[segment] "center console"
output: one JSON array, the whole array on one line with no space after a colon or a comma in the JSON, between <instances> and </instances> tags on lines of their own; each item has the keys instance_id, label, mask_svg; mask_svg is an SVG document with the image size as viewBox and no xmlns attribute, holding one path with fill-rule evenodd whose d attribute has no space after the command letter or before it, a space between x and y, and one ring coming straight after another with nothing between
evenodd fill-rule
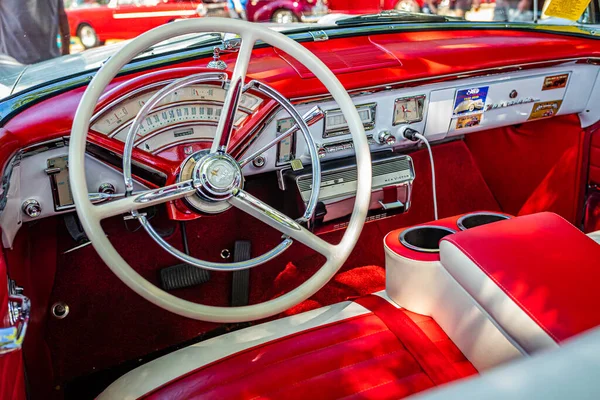
<instances>
[{"instance_id":1,"label":"center console","mask_svg":"<svg viewBox=\"0 0 600 400\"><path fill-rule=\"evenodd\" d=\"M479 212L456 216L390 232L384 239L384 246L386 257L386 292L394 302L410 311L433 317L442 328L479 371L485 370L522 356L522 350L498 328L479 305L444 268L440 261L440 241L453 236L458 232L487 224L493 224L497 221L511 218L511 216L495 212Z\"/></svg>"}]
</instances>

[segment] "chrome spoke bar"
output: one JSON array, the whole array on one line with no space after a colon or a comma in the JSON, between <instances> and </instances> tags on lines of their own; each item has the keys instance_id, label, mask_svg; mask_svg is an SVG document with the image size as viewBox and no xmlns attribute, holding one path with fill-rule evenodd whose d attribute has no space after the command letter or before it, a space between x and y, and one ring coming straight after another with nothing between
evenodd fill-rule
<instances>
[{"instance_id":1,"label":"chrome spoke bar","mask_svg":"<svg viewBox=\"0 0 600 400\"><path fill-rule=\"evenodd\" d=\"M235 117L243 90L243 86L255 41L254 37L248 36L243 38L229 86L211 148L211 153L221 152L226 153L233 130L235 121Z\"/></svg>"},{"instance_id":2,"label":"chrome spoke bar","mask_svg":"<svg viewBox=\"0 0 600 400\"><path fill-rule=\"evenodd\" d=\"M308 222L312 219L318 200L319 193L321 185L321 166L317 151L316 145L306 123L292 104L280 93L271 87L258 81L254 80L246 85L243 90L244 93L249 90L255 90L277 101L283 107L299 126L307 145L311 160L312 174L312 190L304 215L297 220L300 222Z\"/></svg>"},{"instance_id":3,"label":"chrome spoke bar","mask_svg":"<svg viewBox=\"0 0 600 400\"><path fill-rule=\"evenodd\" d=\"M274 139L239 162L240 167L242 168L263 153L300 129L299 123L295 123L294 125L282 134L278 136ZM324 118L324 114L319 106L315 106L302 116L302 117L305 122L309 127L313 125Z\"/></svg>"},{"instance_id":4,"label":"chrome spoke bar","mask_svg":"<svg viewBox=\"0 0 600 400\"><path fill-rule=\"evenodd\" d=\"M230 204L254 217L281 232L288 237L292 238L316 251L329 259L333 254L334 250L334 246L318 237L284 214L275 209L243 190L239 190L228 200Z\"/></svg>"},{"instance_id":5,"label":"chrome spoke bar","mask_svg":"<svg viewBox=\"0 0 600 400\"><path fill-rule=\"evenodd\" d=\"M160 204L192 195L197 191L193 180L188 180L182 182L156 189L141 192L118 200L114 200L100 205L94 206L93 209L99 219L103 219L151 206Z\"/></svg>"},{"instance_id":6,"label":"chrome spoke bar","mask_svg":"<svg viewBox=\"0 0 600 400\"><path fill-rule=\"evenodd\" d=\"M132 154L134 145L136 141L136 135L142 123L153 109L165 98L173 92L189 85L197 83L219 81L224 83L227 79L227 74L221 72L215 73L212 72L208 73L202 73L193 75L183 78L177 80L164 87L154 94L143 106L138 113L130 126L125 143L123 154L123 169L124 181L127 193L133 192L132 163Z\"/></svg>"}]
</instances>

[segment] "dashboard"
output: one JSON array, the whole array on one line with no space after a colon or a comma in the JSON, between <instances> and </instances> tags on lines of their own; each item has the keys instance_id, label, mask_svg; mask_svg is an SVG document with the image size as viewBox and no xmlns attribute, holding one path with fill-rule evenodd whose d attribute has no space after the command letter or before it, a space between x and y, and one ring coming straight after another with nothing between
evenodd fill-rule
<instances>
[{"instance_id":1,"label":"dashboard","mask_svg":"<svg viewBox=\"0 0 600 400\"><path fill-rule=\"evenodd\" d=\"M412 182L416 178L410 157L401 155L415 144L404 137L404 131L408 128L418 131L432 142L448 140L479 131L565 114L579 113L585 124L585 114L596 109L592 96L599 91L598 66L566 61L556 66L444 81L410 87L392 84L368 87L351 94L364 126L374 158L374 183L371 207L373 218L385 217L395 212L406 212L410 207ZM162 100L141 124L133 145L145 156L133 160L138 169L161 175L148 160L165 160L179 164L198 149L199 142L206 145L212 141L221 112L226 92L221 84L190 85L178 90ZM16 164L9 176L10 183L0 219L4 246L10 246L19 227L24 222L72 211L66 159L69 141L65 138L43 149L23 149L18 155ZM335 102L327 97L317 96L292 99L301 116L318 105L325 117L308 129L317 147L323 171L321 223L334 223L336 228L344 227L343 217L351 210L353 195L353 143L344 118ZM244 176L276 172L280 188L296 207L290 214L301 214L309 193L310 158L306 142L297 132L267 150L244 167ZM264 95L250 91L243 95L235 120L235 127L248 139L238 149L238 157L253 153L292 127L294 123L289 114ZM123 143L136 115L152 95L171 81L160 80L148 85L124 92L99 107L91 121L91 146L96 136L104 139L95 146L101 149L107 143ZM91 194L122 193L124 189L117 152L113 149L104 152L115 156L111 162L90 151L88 185ZM39 214L32 216L23 211L25 203L34 199L40 207ZM384 188L395 186L392 203L384 203ZM136 189L141 190L152 184L152 180L138 179Z\"/></svg>"}]
</instances>

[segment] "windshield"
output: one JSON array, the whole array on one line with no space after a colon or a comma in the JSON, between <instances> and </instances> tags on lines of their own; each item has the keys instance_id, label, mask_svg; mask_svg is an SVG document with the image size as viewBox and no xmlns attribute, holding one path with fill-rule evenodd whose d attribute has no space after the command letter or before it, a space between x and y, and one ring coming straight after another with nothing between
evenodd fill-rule
<instances>
[{"instance_id":1,"label":"windshield","mask_svg":"<svg viewBox=\"0 0 600 400\"><path fill-rule=\"evenodd\" d=\"M287 32L383 24L464 24L468 21L483 21L510 29L512 24L535 24L542 28L549 25L582 28L582 32L592 34L600 25L597 0L276 0L0 0L0 100L33 87L64 80L97 69L128 40L158 26L183 19L217 17L244 19L256 23L267 24L274 29ZM137 57L147 57L208 46L216 46L223 42L223 33L188 35L160 43L142 53Z\"/></svg>"}]
</instances>

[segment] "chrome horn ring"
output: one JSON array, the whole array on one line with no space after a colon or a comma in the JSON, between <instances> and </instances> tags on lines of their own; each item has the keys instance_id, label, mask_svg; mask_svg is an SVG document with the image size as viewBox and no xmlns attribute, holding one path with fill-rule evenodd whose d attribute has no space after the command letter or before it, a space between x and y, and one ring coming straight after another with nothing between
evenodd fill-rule
<instances>
[{"instance_id":1,"label":"chrome horn ring","mask_svg":"<svg viewBox=\"0 0 600 400\"><path fill-rule=\"evenodd\" d=\"M279 222L296 230L296 225L310 221L316 208L321 182L321 168L315 142L304 119L284 96L271 87L255 80L246 85L233 86L233 77L230 82L225 72L204 72L175 80L158 91L143 105L130 126L125 142L123 161L123 172L125 185L127 189L126 197L130 195L133 188L132 165L132 155L137 133L142 123L159 103L174 92L188 85L206 82L220 82L223 87L229 87L226 102L230 100L230 92L240 88L233 95L238 97L250 90L255 90L275 100L288 112L295 122L294 126L287 132L277 138L269 147L273 146L293 132L300 130L307 143L312 164L312 192L304 214L295 222L280 212L276 217ZM194 210L209 214L215 214L226 211L232 204L228 200L237 195L246 201L256 205L256 201L250 199L250 195L240 196L243 186L243 166L247 164L247 160L235 161L227 152L228 139L223 141L223 134L230 136L234 127L231 123L235 118L237 111L237 102L234 98L235 105L228 109L224 104L218 126L225 125L225 130L220 137L216 135L210 152L203 150L194 154L184 161L181 166L182 171L191 158L198 158L192 172L191 182L196 191L183 198L184 202ZM171 245L158 234L146 216L136 210L131 210L131 216L139 221L142 226L153 240L166 251L179 260L196 267L216 271L231 271L248 269L265 263L277 257L293 244L293 240L285 234L281 243L270 251L258 257L246 261L227 263L216 263L198 259L183 252ZM274 210L263 209L263 213L274 216ZM313 111L310 117L313 122L318 120ZM214 146L217 141L224 142L219 146ZM222 122L229 120L230 124Z\"/></svg>"}]
</instances>

